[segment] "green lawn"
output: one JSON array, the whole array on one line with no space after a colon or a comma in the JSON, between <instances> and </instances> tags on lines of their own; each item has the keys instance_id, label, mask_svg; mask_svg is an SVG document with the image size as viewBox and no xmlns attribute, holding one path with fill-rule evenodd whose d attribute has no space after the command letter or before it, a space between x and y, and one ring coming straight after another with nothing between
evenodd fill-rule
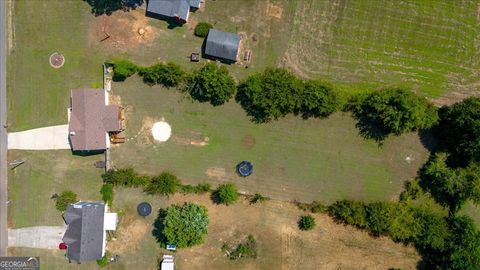
<instances>
[{"instance_id":1,"label":"green lawn","mask_svg":"<svg viewBox=\"0 0 480 270\"><path fill-rule=\"evenodd\" d=\"M401 191L403 182L414 176L418 167L424 163L427 153L416 133L389 139L380 148L375 142L365 140L359 136L354 121L349 115L340 113L323 120L317 119L305 120L293 116L266 124L253 124L239 105L232 101L225 105L217 107L192 101L174 89L167 89L145 86L138 77L132 77L121 83L114 83L113 94L121 96L123 105L126 109L128 142L112 149L112 162L117 167L132 166L144 173L153 174L166 170L172 171L188 183L198 183L206 181L217 184L227 181L236 183L242 191L253 193L258 192L276 199L290 200L297 199L303 201L319 200L329 202L343 198L352 198L365 200L392 199ZM142 130L142 125L148 122L158 121L163 118L172 126L172 137L168 142L161 144L153 144L147 125ZM254 163L254 174L246 179L237 176L235 170L236 163L246 159ZM195 143L206 142L207 146L196 146L190 145L191 140ZM410 155L414 160L409 164L405 159Z\"/></svg>"}]
</instances>

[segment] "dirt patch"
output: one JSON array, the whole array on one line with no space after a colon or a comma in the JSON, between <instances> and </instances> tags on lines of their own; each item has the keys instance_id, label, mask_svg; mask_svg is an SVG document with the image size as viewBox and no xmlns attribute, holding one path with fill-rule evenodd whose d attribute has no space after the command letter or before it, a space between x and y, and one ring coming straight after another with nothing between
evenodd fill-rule
<instances>
[{"instance_id":1,"label":"dirt patch","mask_svg":"<svg viewBox=\"0 0 480 270\"><path fill-rule=\"evenodd\" d=\"M337 224L327 215L315 215L317 225L312 231L304 232L298 229L296 224L298 217L304 213L289 202L270 201L260 204L251 206L246 199L242 199L237 203L230 206L216 205L212 203L208 195L196 195L190 196L176 195L171 198L171 203L195 202L206 206L210 217L209 232L203 245L177 251L175 258L179 268L187 269L298 269L387 269L391 267L398 267L404 269L415 269L420 257L413 247L395 243L386 237L373 238L366 233L349 226ZM244 239L249 234L253 234L259 247L257 260L230 261L221 250L223 243L235 243L240 239Z\"/></svg>"},{"instance_id":2,"label":"dirt patch","mask_svg":"<svg viewBox=\"0 0 480 270\"><path fill-rule=\"evenodd\" d=\"M214 167L210 167L206 170L205 174L209 177L221 179L226 177L226 172L225 168Z\"/></svg>"},{"instance_id":3,"label":"dirt patch","mask_svg":"<svg viewBox=\"0 0 480 270\"><path fill-rule=\"evenodd\" d=\"M256 142L255 138L251 135L245 135L242 139L242 146L246 149L250 149L254 147L256 143Z\"/></svg>"},{"instance_id":4,"label":"dirt patch","mask_svg":"<svg viewBox=\"0 0 480 270\"><path fill-rule=\"evenodd\" d=\"M269 3L267 6L266 12L267 16L272 17L279 19L281 19L282 18L283 8L277 5L271 4Z\"/></svg>"},{"instance_id":5,"label":"dirt patch","mask_svg":"<svg viewBox=\"0 0 480 270\"><path fill-rule=\"evenodd\" d=\"M182 136L173 136L172 139L173 142L180 145L187 145L198 146L200 147L208 145L208 143L210 139L208 136L204 136L202 133L194 131L188 131L186 135Z\"/></svg>"},{"instance_id":6,"label":"dirt patch","mask_svg":"<svg viewBox=\"0 0 480 270\"><path fill-rule=\"evenodd\" d=\"M110 240L107 245L107 249L112 253L119 253L130 252L137 249L140 242L144 237L145 234L151 229L151 225L144 219L138 218L133 215L127 215L122 218L117 231L115 239Z\"/></svg>"},{"instance_id":7,"label":"dirt patch","mask_svg":"<svg viewBox=\"0 0 480 270\"><path fill-rule=\"evenodd\" d=\"M153 42L158 35L158 31L148 24L148 20L142 12L134 10L127 12L115 12L111 15L104 15L96 17L91 20L89 39L90 44L94 46L101 44L108 44L110 49L115 49L119 51L125 51L143 44L149 44Z\"/></svg>"}]
</instances>

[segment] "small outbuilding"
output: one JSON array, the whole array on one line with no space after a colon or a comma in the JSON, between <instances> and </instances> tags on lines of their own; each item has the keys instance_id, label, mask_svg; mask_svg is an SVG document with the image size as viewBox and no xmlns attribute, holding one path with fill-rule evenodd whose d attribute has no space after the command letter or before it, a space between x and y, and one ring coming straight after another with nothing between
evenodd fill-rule
<instances>
[{"instance_id":1,"label":"small outbuilding","mask_svg":"<svg viewBox=\"0 0 480 270\"><path fill-rule=\"evenodd\" d=\"M222 61L222 62L233 63L237 62L238 53L240 44L240 36L235 33L224 32L219 30L214 29L210 29L206 39L205 46L205 56L213 58Z\"/></svg>"},{"instance_id":2,"label":"small outbuilding","mask_svg":"<svg viewBox=\"0 0 480 270\"><path fill-rule=\"evenodd\" d=\"M147 15L151 17L167 20L171 20L173 19L176 23L183 24L187 22L189 17L189 12L200 8L202 0L149 0L147 7Z\"/></svg>"}]
</instances>

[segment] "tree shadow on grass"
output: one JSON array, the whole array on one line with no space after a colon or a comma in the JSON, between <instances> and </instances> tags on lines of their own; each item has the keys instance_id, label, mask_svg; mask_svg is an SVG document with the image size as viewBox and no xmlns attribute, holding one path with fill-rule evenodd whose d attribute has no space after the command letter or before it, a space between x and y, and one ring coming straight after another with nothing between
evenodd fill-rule
<instances>
[{"instance_id":1,"label":"tree shadow on grass","mask_svg":"<svg viewBox=\"0 0 480 270\"><path fill-rule=\"evenodd\" d=\"M153 225L154 227L152 231L152 235L154 236L157 242L157 243L161 244L161 246L165 248L165 247L168 243L168 241L163 233L164 227L165 227L163 223L167 213L165 209L159 209L157 218L156 219Z\"/></svg>"},{"instance_id":2,"label":"tree shadow on grass","mask_svg":"<svg viewBox=\"0 0 480 270\"><path fill-rule=\"evenodd\" d=\"M135 9L143 4L146 0L83 0L91 6L91 11L95 16L99 16L104 14L109 15L118 10L127 11Z\"/></svg>"},{"instance_id":3,"label":"tree shadow on grass","mask_svg":"<svg viewBox=\"0 0 480 270\"><path fill-rule=\"evenodd\" d=\"M356 126L359 130L359 133L363 138L368 139L372 139L376 141L379 145L382 145L384 140L387 138L390 133L390 132L383 127L378 123L367 118L362 115L354 114L354 117L357 121Z\"/></svg>"},{"instance_id":4,"label":"tree shadow on grass","mask_svg":"<svg viewBox=\"0 0 480 270\"><path fill-rule=\"evenodd\" d=\"M241 89L242 89L242 85L240 85L237 89L237 93L235 97L236 102L239 103L250 118L251 121L258 124L259 123L266 123L270 121L271 119L268 115L267 113L253 105L249 97L246 96Z\"/></svg>"}]
</instances>

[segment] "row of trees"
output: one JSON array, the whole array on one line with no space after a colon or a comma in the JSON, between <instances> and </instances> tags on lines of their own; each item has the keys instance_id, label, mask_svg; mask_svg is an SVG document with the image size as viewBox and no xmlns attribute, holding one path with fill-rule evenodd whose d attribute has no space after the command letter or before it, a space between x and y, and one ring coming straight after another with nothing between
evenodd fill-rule
<instances>
[{"instance_id":1,"label":"row of trees","mask_svg":"<svg viewBox=\"0 0 480 270\"><path fill-rule=\"evenodd\" d=\"M405 203L381 202L375 202L367 204L360 202L344 200L335 203L329 207L329 214L338 221L365 229L374 235L389 235L393 240L405 243L414 243L422 254L428 269L475 269L480 263L480 233L471 219L465 216L455 216L446 218L434 212L414 207Z\"/></svg>"}]
</instances>

